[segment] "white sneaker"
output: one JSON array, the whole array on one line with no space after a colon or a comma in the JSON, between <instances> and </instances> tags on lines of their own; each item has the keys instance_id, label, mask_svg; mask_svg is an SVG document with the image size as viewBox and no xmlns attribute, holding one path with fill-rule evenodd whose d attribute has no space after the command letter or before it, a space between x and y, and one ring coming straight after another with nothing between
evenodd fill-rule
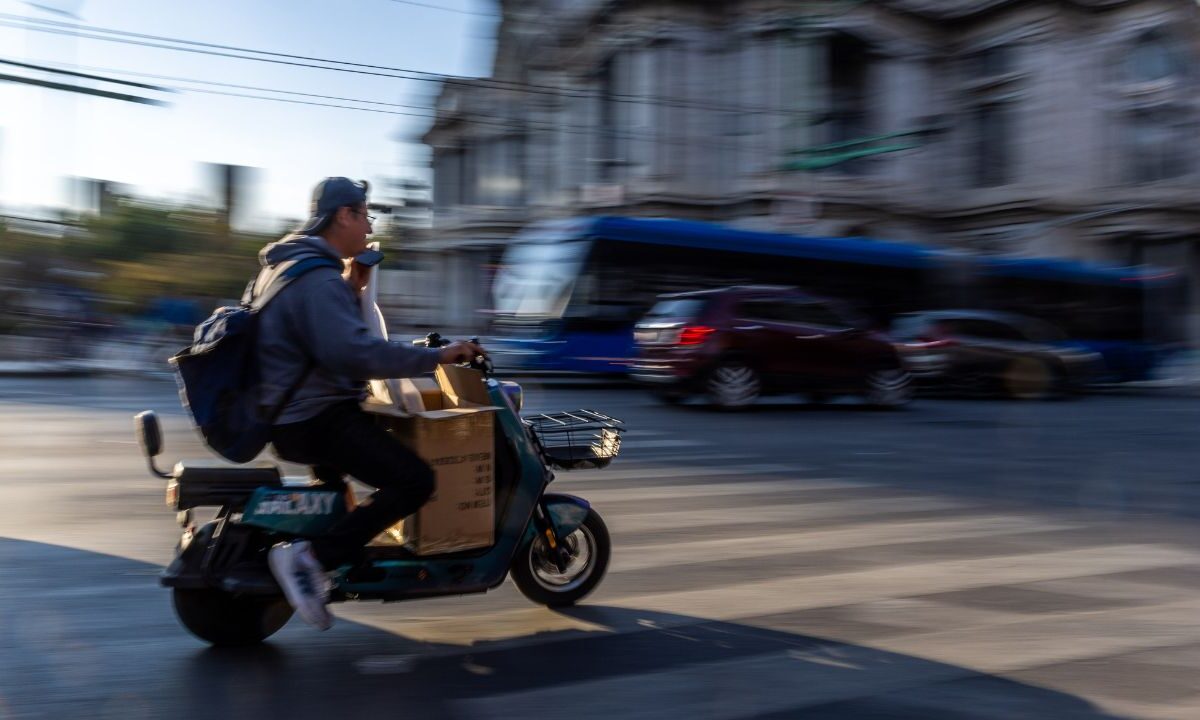
<instances>
[{"instance_id":1,"label":"white sneaker","mask_svg":"<svg viewBox=\"0 0 1200 720\"><path fill-rule=\"evenodd\" d=\"M305 622L321 630L328 630L333 625L333 617L327 607L331 586L329 577L315 555L309 541L298 541L289 543L279 543L269 551L268 564L287 600Z\"/></svg>"}]
</instances>

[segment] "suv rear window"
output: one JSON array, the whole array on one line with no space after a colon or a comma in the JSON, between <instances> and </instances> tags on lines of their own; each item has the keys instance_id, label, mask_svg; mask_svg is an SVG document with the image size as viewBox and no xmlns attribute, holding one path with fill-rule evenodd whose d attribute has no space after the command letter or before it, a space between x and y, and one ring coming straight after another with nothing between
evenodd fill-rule
<instances>
[{"instance_id":1,"label":"suv rear window","mask_svg":"<svg viewBox=\"0 0 1200 720\"><path fill-rule=\"evenodd\" d=\"M701 299L673 299L661 301L654 305L646 315L646 319L683 318L693 318L698 316L704 308L705 301Z\"/></svg>"}]
</instances>

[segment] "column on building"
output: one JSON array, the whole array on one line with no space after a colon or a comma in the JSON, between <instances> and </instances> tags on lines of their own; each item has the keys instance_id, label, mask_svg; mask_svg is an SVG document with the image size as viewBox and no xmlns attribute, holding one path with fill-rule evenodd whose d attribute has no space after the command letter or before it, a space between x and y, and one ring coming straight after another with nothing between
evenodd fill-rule
<instances>
[{"instance_id":1,"label":"column on building","mask_svg":"<svg viewBox=\"0 0 1200 720\"><path fill-rule=\"evenodd\" d=\"M884 134L915 131L928 122L933 114L930 108L932 99L927 91L928 78L920 59L904 56L884 57L873 66L870 80L871 96L879 100L876 107L877 131ZM929 153L918 151L887 156L880 173L882 177L917 192L928 174L922 171L922 159ZM910 137L900 142L920 143L937 142L937 138Z\"/></svg>"},{"instance_id":2,"label":"column on building","mask_svg":"<svg viewBox=\"0 0 1200 720\"><path fill-rule=\"evenodd\" d=\"M792 157L791 152L825 142L820 121L828 108L829 90L828 38L822 33L804 30L756 29L738 33L731 66L734 81L730 96L736 100L736 116L730 123L733 127L731 134L737 139L734 166L741 175L770 172Z\"/></svg>"}]
</instances>

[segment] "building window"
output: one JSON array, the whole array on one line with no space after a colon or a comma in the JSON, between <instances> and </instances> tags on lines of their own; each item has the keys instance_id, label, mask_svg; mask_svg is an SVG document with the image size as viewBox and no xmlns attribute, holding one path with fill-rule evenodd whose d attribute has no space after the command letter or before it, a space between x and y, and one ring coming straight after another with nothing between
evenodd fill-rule
<instances>
[{"instance_id":1,"label":"building window","mask_svg":"<svg viewBox=\"0 0 1200 720\"><path fill-rule=\"evenodd\" d=\"M1151 182L1184 176L1190 172L1191 160L1189 126L1181 121L1178 113L1159 110L1134 112L1130 115L1127 127L1127 176L1130 181L1137 183Z\"/></svg>"},{"instance_id":2,"label":"building window","mask_svg":"<svg viewBox=\"0 0 1200 720\"><path fill-rule=\"evenodd\" d=\"M689 146L688 123L689 110L681 106L687 95L687 66L684 47L675 43L661 43L652 47L654 65L653 74L656 80L655 94L660 101L654 108L656 117L655 132L657 139L654 150L657 155L653 174L664 176L675 176L683 166L683 155L692 150Z\"/></svg>"},{"instance_id":3,"label":"building window","mask_svg":"<svg viewBox=\"0 0 1200 720\"><path fill-rule=\"evenodd\" d=\"M600 92L598 127L599 133L599 157L591 159L599 164L599 179L603 182L613 181L613 171L618 151L618 142L619 110L617 97L619 88L619 56L613 56L604 62L599 73L598 81Z\"/></svg>"},{"instance_id":4,"label":"building window","mask_svg":"<svg viewBox=\"0 0 1200 720\"><path fill-rule=\"evenodd\" d=\"M476 147L477 153L476 177L474 197L474 204L505 207L518 206L524 202L524 162L523 141L520 136L507 136L490 138L480 142Z\"/></svg>"},{"instance_id":5,"label":"building window","mask_svg":"<svg viewBox=\"0 0 1200 720\"><path fill-rule=\"evenodd\" d=\"M1180 75L1185 72L1185 66L1178 54L1175 46L1165 32L1156 29L1144 33L1136 40L1132 49L1127 56L1125 66L1128 77L1132 82L1155 82Z\"/></svg>"},{"instance_id":6,"label":"building window","mask_svg":"<svg viewBox=\"0 0 1200 720\"><path fill-rule=\"evenodd\" d=\"M601 157L596 159L601 165L600 177L603 182L620 182L632 175L642 175L648 171L653 149L655 111L658 104L653 94L651 50L647 47L618 51L603 64L599 76L600 93L599 120Z\"/></svg>"},{"instance_id":7,"label":"building window","mask_svg":"<svg viewBox=\"0 0 1200 720\"><path fill-rule=\"evenodd\" d=\"M975 187L992 187L1004 185L1011 181L1011 109L1004 103L990 103L979 106L975 111L973 121L975 131L972 174Z\"/></svg>"},{"instance_id":8,"label":"building window","mask_svg":"<svg viewBox=\"0 0 1200 720\"><path fill-rule=\"evenodd\" d=\"M978 80L991 79L1009 74L1014 71L1014 54L1010 45L997 45L982 50L968 56L966 60L966 69L969 80Z\"/></svg>"},{"instance_id":9,"label":"building window","mask_svg":"<svg viewBox=\"0 0 1200 720\"><path fill-rule=\"evenodd\" d=\"M461 167L463 152L459 150L441 150L435 151L434 168L435 176L434 199L435 209L444 210L463 203L461 191L462 176Z\"/></svg>"},{"instance_id":10,"label":"building window","mask_svg":"<svg viewBox=\"0 0 1200 720\"><path fill-rule=\"evenodd\" d=\"M866 138L870 133L868 111L868 85L869 49L867 45L856 38L846 35L838 35L832 42L830 48L830 71L831 83L828 140L833 143L853 142ZM862 160L840 163L834 169L846 174L863 174L870 166Z\"/></svg>"}]
</instances>

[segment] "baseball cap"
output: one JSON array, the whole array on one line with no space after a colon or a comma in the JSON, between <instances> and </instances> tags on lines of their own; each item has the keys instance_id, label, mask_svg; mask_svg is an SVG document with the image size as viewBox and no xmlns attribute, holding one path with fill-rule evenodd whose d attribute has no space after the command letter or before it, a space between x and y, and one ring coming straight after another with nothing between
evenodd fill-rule
<instances>
[{"instance_id":1,"label":"baseball cap","mask_svg":"<svg viewBox=\"0 0 1200 720\"><path fill-rule=\"evenodd\" d=\"M310 209L310 218L304 225L297 229L298 233L311 233L322 229L327 223L330 217L341 207L361 204L366 202L369 185L365 180L356 182L344 177L329 177L317 184L313 191Z\"/></svg>"}]
</instances>

